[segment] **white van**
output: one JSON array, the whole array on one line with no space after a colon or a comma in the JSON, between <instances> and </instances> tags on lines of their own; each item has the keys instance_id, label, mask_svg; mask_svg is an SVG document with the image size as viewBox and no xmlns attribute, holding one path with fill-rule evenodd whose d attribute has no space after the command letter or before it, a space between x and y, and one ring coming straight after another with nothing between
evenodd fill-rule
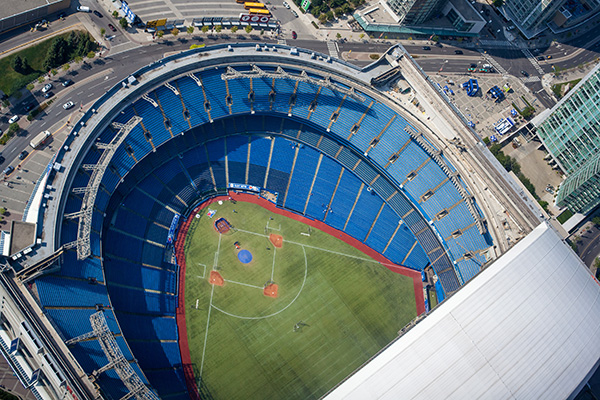
<instances>
[{"instance_id":1,"label":"white van","mask_svg":"<svg viewBox=\"0 0 600 400\"><path fill-rule=\"evenodd\" d=\"M81 12L85 12L90 13L91 11L89 7L85 6L78 6L77 9L77 11Z\"/></svg>"},{"instance_id":2,"label":"white van","mask_svg":"<svg viewBox=\"0 0 600 400\"><path fill-rule=\"evenodd\" d=\"M34 149L38 148L40 146L45 142L47 138L51 136L51 133L48 131L44 131L39 134L30 142L30 146Z\"/></svg>"}]
</instances>

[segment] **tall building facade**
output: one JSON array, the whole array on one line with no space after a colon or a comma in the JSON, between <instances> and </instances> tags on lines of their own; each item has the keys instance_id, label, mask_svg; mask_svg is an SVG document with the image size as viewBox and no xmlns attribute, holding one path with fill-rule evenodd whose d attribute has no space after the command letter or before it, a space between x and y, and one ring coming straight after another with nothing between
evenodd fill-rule
<instances>
[{"instance_id":1,"label":"tall building facade","mask_svg":"<svg viewBox=\"0 0 600 400\"><path fill-rule=\"evenodd\" d=\"M390 7L399 18L399 22L406 25L416 25L421 24L435 15L435 13L440 12L448 0L388 0L388 4Z\"/></svg>"},{"instance_id":2,"label":"tall building facade","mask_svg":"<svg viewBox=\"0 0 600 400\"><path fill-rule=\"evenodd\" d=\"M507 16L519 29L525 36L530 38L535 36L546 28L546 24L552 19L560 8L567 0L505 0L503 8Z\"/></svg>"},{"instance_id":3,"label":"tall building facade","mask_svg":"<svg viewBox=\"0 0 600 400\"><path fill-rule=\"evenodd\" d=\"M557 204L562 207L568 207L571 211L585 214L600 204L600 63L558 103L552 109L549 114L537 127L538 135L543 142L546 148L567 176L566 180L562 184L558 193Z\"/></svg>"}]
</instances>

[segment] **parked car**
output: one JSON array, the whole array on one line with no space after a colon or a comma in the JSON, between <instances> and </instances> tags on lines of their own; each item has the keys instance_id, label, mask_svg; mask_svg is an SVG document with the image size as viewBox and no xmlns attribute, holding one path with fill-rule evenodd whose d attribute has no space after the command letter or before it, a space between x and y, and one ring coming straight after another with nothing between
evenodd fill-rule
<instances>
[{"instance_id":1,"label":"parked car","mask_svg":"<svg viewBox=\"0 0 600 400\"><path fill-rule=\"evenodd\" d=\"M48 99L49 98L53 96L55 94L52 92L48 92L44 94L44 98Z\"/></svg>"},{"instance_id":2,"label":"parked car","mask_svg":"<svg viewBox=\"0 0 600 400\"><path fill-rule=\"evenodd\" d=\"M111 24L109 22L108 26L109 28L112 32L116 32L116 28Z\"/></svg>"},{"instance_id":3,"label":"parked car","mask_svg":"<svg viewBox=\"0 0 600 400\"><path fill-rule=\"evenodd\" d=\"M283 1L283 6L288 9L290 9L290 8L289 4L285 1Z\"/></svg>"},{"instance_id":4,"label":"parked car","mask_svg":"<svg viewBox=\"0 0 600 400\"><path fill-rule=\"evenodd\" d=\"M460 55L464 54L463 53L463 51L461 50L455 50L455 54Z\"/></svg>"},{"instance_id":5,"label":"parked car","mask_svg":"<svg viewBox=\"0 0 600 400\"><path fill-rule=\"evenodd\" d=\"M72 84L74 82L70 79L68 79L64 81L63 80L62 85L64 87L66 87Z\"/></svg>"},{"instance_id":6,"label":"parked car","mask_svg":"<svg viewBox=\"0 0 600 400\"><path fill-rule=\"evenodd\" d=\"M56 16L60 19L62 19L66 17L66 12L62 12L60 13Z\"/></svg>"},{"instance_id":7,"label":"parked car","mask_svg":"<svg viewBox=\"0 0 600 400\"><path fill-rule=\"evenodd\" d=\"M3 175L8 175L12 173L14 171L14 167L12 166L8 166L8 167L4 169L3 173L5 174Z\"/></svg>"},{"instance_id":8,"label":"parked car","mask_svg":"<svg viewBox=\"0 0 600 400\"><path fill-rule=\"evenodd\" d=\"M63 107L66 111L67 110L73 107L74 105L75 104L71 101L68 102L63 105Z\"/></svg>"},{"instance_id":9,"label":"parked car","mask_svg":"<svg viewBox=\"0 0 600 400\"><path fill-rule=\"evenodd\" d=\"M294 31L292 31L292 37L293 39L297 39L297 33Z\"/></svg>"},{"instance_id":10,"label":"parked car","mask_svg":"<svg viewBox=\"0 0 600 400\"><path fill-rule=\"evenodd\" d=\"M28 154L29 153L25 150L23 150L19 155L18 157L20 161L21 160L25 159Z\"/></svg>"},{"instance_id":11,"label":"parked car","mask_svg":"<svg viewBox=\"0 0 600 400\"><path fill-rule=\"evenodd\" d=\"M19 116L17 115L15 115L9 119L9 124L11 124L17 122L19 120Z\"/></svg>"},{"instance_id":12,"label":"parked car","mask_svg":"<svg viewBox=\"0 0 600 400\"><path fill-rule=\"evenodd\" d=\"M545 58L549 59L552 59L552 55L549 55Z\"/></svg>"},{"instance_id":13,"label":"parked car","mask_svg":"<svg viewBox=\"0 0 600 400\"><path fill-rule=\"evenodd\" d=\"M100 18L103 18L103 16L99 11L95 10L94 9L93 14Z\"/></svg>"},{"instance_id":14,"label":"parked car","mask_svg":"<svg viewBox=\"0 0 600 400\"><path fill-rule=\"evenodd\" d=\"M28 112L32 110L35 106L35 103L30 103L25 106L25 111Z\"/></svg>"},{"instance_id":15,"label":"parked car","mask_svg":"<svg viewBox=\"0 0 600 400\"><path fill-rule=\"evenodd\" d=\"M291 10L291 12L294 16L294 17L298 18L298 15L296 11L295 10Z\"/></svg>"},{"instance_id":16,"label":"parked car","mask_svg":"<svg viewBox=\"0 0 600 400\"><path fill-rule=\"evenodd\" d=\"M423 46L422 49L427 51L431 50L431 47L427 46Z\"/></svg>"},{"instance_id":17,"label":"parked car","mask_svg":"<svg viewBox=\"0 0 600 400\"><path fill-rule=\"evenodd\" d=\"M529 73L524 70L521 70L520 72L523 76L528 77L529 77Z\"/></svg>"},{"instance_id":18,"label":"parked car","mask_svg":"<svg viewBox=\"0 0 600 400\"><path fill-rule=\"evenodd\" d=\"M42 93L46 93L47 92L53 88L53 85L50 83L49 83L45 85L44 86L42 89Z\"/></svg>"},{"instance_id":19,"label":"parked car","mask_svg":"<svg viewBox=\"0 0 600 400\"><path fill-rule=\"evenodd\" d=\"M543 61L546 59L542 56L538 56L537 59L539 61Z\"/></svg>"}]
</instances>

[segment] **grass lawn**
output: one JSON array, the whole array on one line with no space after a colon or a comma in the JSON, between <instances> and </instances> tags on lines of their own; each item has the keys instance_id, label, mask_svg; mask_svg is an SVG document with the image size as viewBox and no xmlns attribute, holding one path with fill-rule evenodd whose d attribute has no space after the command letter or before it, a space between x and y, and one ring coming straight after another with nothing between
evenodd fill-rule
<instances>
[{"instance_id":1,"label":"grass lawn","mask_svg":"<svg viewBox=\"0 0 600 400\"><path fill-rule=\"evenodd\" d=\"M35 45L26 48L1 59L0 62L0 88L6 95L11 96L12 94L47 72L43 70L42 66L48 50L55 37L52 37ZM13 70L12 65L13 59L18 55L27 60L32 69L31 73L24 75L18 73ZM66 39L70 32L55 36L62 37Z\"/></svg>"},{"instance_id":2,"label":"grass lawn","mask_svg":"<svg viewBox=\"0 0 600 400\"><path fill-rule=\"evenodd\" d=\"M417 315L412 279L390 271L339 239L312 228L308 237L309 226L270 212L257 205L239 202L235 204L226 201L221 206L215 203L207 207L218 211L212 219L206 216L207 209L202 210L191 225L186 242L186 308L188 336L192 360L205 386L216 399L270 398L274 399L315 398L322 395L396 337L398 331ZM226 217L236 229L220 236L212 224L219 217ZM235 242L252 253L253 259L248 265L238 261ZM207 279L213 267L226 279L223 286L210 285ZM272 279L278 286L278 298L263 295L263 286ZM265 233L281 234L284 239L282 248L274 248Z\"/></svg>"}]
</instances>

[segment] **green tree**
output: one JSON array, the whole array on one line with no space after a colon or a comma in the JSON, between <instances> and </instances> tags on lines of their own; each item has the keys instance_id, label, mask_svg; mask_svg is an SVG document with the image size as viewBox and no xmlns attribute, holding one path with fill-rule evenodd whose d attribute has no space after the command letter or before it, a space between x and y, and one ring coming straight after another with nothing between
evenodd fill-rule
<instances>
[{"instance_id":1,"label":"green tree","mask_svg":"<svg viewBox=\"0 0 600 400\"><path fill-rule=\"evenodd\" d=\"M339 17L343 15L343 9L341 7L337 7L333 10L336 17Z\"/></svg>"},{"instance_id":2,"label":"green tree","mask_svg":"<svg viewBox=\"0 0 600 400\"><path fill-rule=\"evenodd\" d=\"M203 33L207 33L209 31L209 27L205 25L201 28L201 30Z\"/></svg>"},{"instance_id":3,"label":"green tree","mask_svg":"<svg viewBox=\"0 0 600 400\"><path fill-rule=\"evenodd\" d=\"M591 222L595 225L598 226L600 226L600 216L595 216L597 217L592 218Z\"/></svg>"},{"instance_id":4,"label":"green tree","mask_svg":"<svg viewBox=\"0 0 600 400\"><path fill-rule=\"evenodd\" d=\"M8 133L12 136L12 134L13 134L20 130L20 127L18 123L16 122L14 123L12 123L9 127Z\"/></svg>"},{"instance_id":5,"label":"green tree","mask_svg":"<svg viewBox=\"0 0 600 400\"><path fill-rule=\"evenodd\" d=\"M250 34L248 33L252 32L253 29L251 25L246 25L245 29L246 33Z\"/></svg>"},{"instance_id":6,"label":"green tree","mask_svg":"<svg viewBox=\"0 0 600 400\"><path fill-rule=\"evenodd\" d=\"M342 38L340 37L342 37L340 33L338 32L336 35L336 39L338 39L338 40Z\"/></svg>"},{"instance_id":7,"label":"green tree","mask_svg":"<svg viewBox=\"0 0 600 400\"><path fill-rule=\"evenodd\" d=\"M189 26L188 28L187 26L187 32L188 34L192 34L194 32L194 28L193 26Z\"/></svg>"},{"instance_id":8,"label":"green tree","mask_svg":"<svg viewBox=\"0 0 600 400\"><path fill-rule=\"evenodd\" d=\"M178 35L180 31L176 28L175 28L171 30L171 34L174 36L177 36Z\"/></svg>"},{"instance_id":9,"label":"green tree","mask_svg":"<svg viewBox=\"0 0 600 400\"><path fill-rule=\"evenodd\" d=\"M332 11L330 10L325 13L327 20L328 21L332 21L334 19L334 15Z\"/></svg>"},{"instance_id":10,"label":"green tree","mask_svg":"<svg viewBox=\"0 0 600 400\"><path fill-rule=\"evenodd\" d=\"M80 64L83 60L82 56L77 56L74 58L74 62L79 64L79 62Z\"/></svg>"},{"instance_id":11,"label":"green tree","mask_svg":"<svg viewBox=\"0 0 600 400\"><path fill-rule=\"evenodd\" d=\"M24 70L23 65L23 59L18 55L16 56L15 56L12 63L12 67L14 71L18 73L23 74Z\"/></svg>"},{"instance_id":12,"label":"green tree","mask_svg":"<svg viewBox=\"0 0 600 400\"><path fill-rule=\"evenodd\" d=\"M360 39L362 40L365 36L364 32L363 34L362 32L359 36Z\"/></svg>"},{"instance_id":13,"label":"green tree","mask_svg":"<svg viewBox=\"0 0 600 400\"><path fill-rule=\"evenodd\" d=\"M164 31L162 30L158 30L156 33L156 35L159 39L163 37L164 35Z\"/></svg>"},{"instance_id":14,"label":"green tree","mask_svg":"<svg viewBox=\"0 0 600 400\"><path fill-rule=\"evenodd\" d=\"M54 68L50 70L50 73L54 76L58 74L56 73L58 73L56 69L54 69Z\"/></svg>"},{"instance_id":15,"label":"green tree","mask_svg":"<svg viewBox=\"0 0 600 400\"><path fill-rule=\"evenodd\" d=\"M43 65L44 70L49 70L65 63L69 54L69 46L67 42L64 38L60 37L56 37L52 42L47 52L46 57L44 60Z\"/></svg>"},{"instance_id":16,"label":"green tree","mask_svg":"<svg viewBox=\"0 0 600 400\"><path fill-rule=\"evenodd\" d=\"M318 19L321 24L325 24L327 21L327 15L325 13L321 13L318 18Z\"/></svg>"},{"instance_id":17,"label":"green tree","mask_svg":"<svg viewBox=\"0 0 600 400\"><path fill-rule=\"evenodd\" d=\"M100 31L101 35L104 36L106 32L105 28L101 28Z\"/></svg>"},{"instance_id":18,"label":"green tree","mask_svg":"<svg viewBox=\"0 0 600 400\"><path fill-rule=\"evenodd\" d=\"M265 31L266 30L262 29L261 28L260 35L264 35Z\"/></svg>"},{"instance_id":19,"label":"green tree","mask_svg":"<svg viewBox=\"0 0 600 400\"><path fill-rule=\"evenodd\" d=\"M67 63L62 66L62 70L66 72L67 71L70 69L70 64Z\"/></svg>"},{"instance_id":20,"label":"green tree","mask_svg":"<svg viewBox=\"0 0 600 400\"><path fill-rule=\"evenodd\" d=\"M34 89L34 85L35 84L31 83L27 85L26 88L26 89L30 91Z\"/></svg>"},{"instance_id":21,"label":"green tree","mask_svg":"<svg viewBox=\"0 0 600 400\"><path fill-rule=\"evenodd\" d=\"M112 15L114 18L118 18L119 15L117 11L115 11L117 10L113 11Z\"/></svg>"},{"instance_id":22,"label":"green tree","mask_svg":"<svg viewBox=\"0 0 600 400\"><path fill-rule=\"evenodd\" d=\"M90 59L95 57L96 53L94 51L90 51L87 55L88 59L89 57Z\"/></svg>"},{"instance_id":23,"label":"green tree","mask_svg":"<svg viewBox=\"0 0 600 400\"><path fill-rule=\"evenodd\" d=\"M121 18L119 21L120 26L124 29L128 28L128 22L126 18Z\"/></svg>"},{"instance_id":24,"label":"green tree","mask_svg":"<svg viewBox=\"0 0 600 400\"><path fill-rule=\"evenodd\" d=\"M238 26L232 26L231 28L231 32L234 34L239 30Z\"/></svg>"},{"instance_id":25,"label":"green tree","mask_svg":"<svg viewBox=\"0 0 600 400\"><path fill-rule=\"evenodd\" d=\"M223 27L221 25L217 25L215 28L215 30L218 34L219 33L222 31Z\"/></svg>"},{"instance_id":26,"label":"green tree","mask_svg":"<svg viewBox=\"0 0 600 400\"><path fill-rule=\"evenodd\" d=\"M5 215L6 211L7 211L6 208L2 207L0 209L0 215Z\"/></svg>"}]
</instances>

